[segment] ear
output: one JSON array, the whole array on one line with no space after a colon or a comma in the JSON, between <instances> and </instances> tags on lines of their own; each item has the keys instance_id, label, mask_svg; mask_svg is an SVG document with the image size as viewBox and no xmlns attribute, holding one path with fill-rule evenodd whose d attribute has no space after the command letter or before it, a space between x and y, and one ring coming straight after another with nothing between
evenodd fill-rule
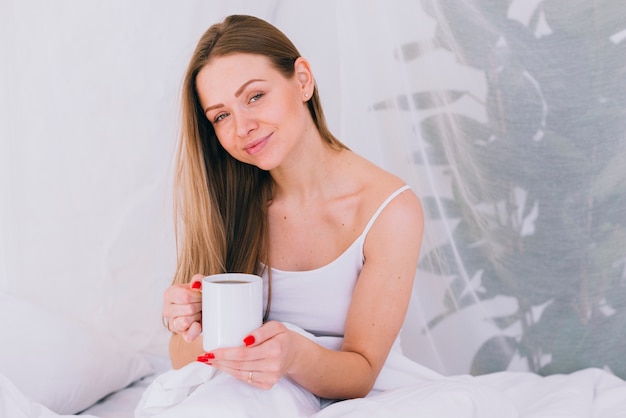
<instances>
[{"instance_id":1,"label":"ear","mask_svg":"<svg viewBox=\"0 0 626 418\"><path fill-rule=\"evenodd\" d=\"M315 83L314 79L309 62L303 57L300 57L295 60L294 67L296 79L301 90L301 93L304 101L308 101L313 94Z\"/></svg>"}]
</instances>

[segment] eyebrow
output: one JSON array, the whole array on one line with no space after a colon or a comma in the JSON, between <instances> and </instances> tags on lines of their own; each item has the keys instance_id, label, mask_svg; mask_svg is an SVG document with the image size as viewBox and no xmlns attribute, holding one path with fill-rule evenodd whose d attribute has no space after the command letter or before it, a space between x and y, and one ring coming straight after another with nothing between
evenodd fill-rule
<instances>
[{"instance_id":1,"label":"eyebrow","mask_svg":"<svg viewBox=\"0 0 626 418\"><path fill-rule=\"evenodd\" d=\"M245 88L250 84L255 82L264 81L263 79L251 79L246 82L239 87L234 94L235 97L239 97ZM221 103L218 104L212 105L204 109L205 114L210 110L221 107L224 105Z\"/></svg>"}]
</instances>

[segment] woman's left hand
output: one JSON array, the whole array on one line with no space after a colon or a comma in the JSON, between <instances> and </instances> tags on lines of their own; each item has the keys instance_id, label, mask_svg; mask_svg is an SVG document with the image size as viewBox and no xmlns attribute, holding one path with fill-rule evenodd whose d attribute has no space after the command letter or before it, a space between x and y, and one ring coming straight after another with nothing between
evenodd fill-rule
<instances>
[{"instance_id":1,"label":"woman's left hand","mask_svg":"<svg viewBox=\"0 0 626 418\"><path fill-rule=\"evenodd\" d=\"M245 346L239 347L216 349L198 357L198 361L211 365L217 369L227 373L242 381L260 388L271 389L287 371L293 359L293 352L292 348L294 341L293 333L286 328L280 321L270 321L250 334L242 340Z\"/></svg>"}]
</instances>

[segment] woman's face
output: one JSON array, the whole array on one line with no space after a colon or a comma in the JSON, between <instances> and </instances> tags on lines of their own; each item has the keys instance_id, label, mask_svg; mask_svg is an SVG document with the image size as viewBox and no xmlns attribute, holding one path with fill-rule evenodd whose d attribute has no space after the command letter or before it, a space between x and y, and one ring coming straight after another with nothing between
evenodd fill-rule
<instances>
[{"instance_id":1,"label":"woman's face","mask_svg":"<svg viewBox=\"0 0 626 418\"><path fill-rule=\"evenodd\" d=\"M226 151L239 161L254 165L264 170L271 170L280 166L313 122L305 102L312 92L312 84L308 64L302 59L296 60L296 73L292 78L286 78L273 67L269 59L262 55L246 54L234 54L212 58L209 62L199 73L196 80L196 86L202 108L206 116L213 126L219 141Z\"/></svg>"}]
</instances>

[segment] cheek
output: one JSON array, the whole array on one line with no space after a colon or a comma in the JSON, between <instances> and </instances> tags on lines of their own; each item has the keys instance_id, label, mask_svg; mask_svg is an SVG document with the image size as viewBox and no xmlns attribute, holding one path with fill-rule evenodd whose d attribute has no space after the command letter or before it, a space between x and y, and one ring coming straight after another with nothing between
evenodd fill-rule
<instances>
[{"instance_id":1,"label":"cheek","mask_svg":"<svg viewBox=\"0 0 626 418\"><path fill-rule=\"evenodd\" d=\"M283 98L282 106L276 106L271 109L268 109L267 114L267 118L277 123L286 123L284 122L292 123L303 118L304 112L308 113L308 110L297 97L288 96Z\"/></svg>"},{"instance_id":2,"label":"cheek","mask_svg":"<svg viewBox=\"0 0 626 418\"><path fill-rule=\"evenodd\" d=\"M234 145L233 141L229 139L231 136L228 129L216 129L215 131L218 141L224 150L226 150L230 155Z\"/></svg>"}]
</instances>

